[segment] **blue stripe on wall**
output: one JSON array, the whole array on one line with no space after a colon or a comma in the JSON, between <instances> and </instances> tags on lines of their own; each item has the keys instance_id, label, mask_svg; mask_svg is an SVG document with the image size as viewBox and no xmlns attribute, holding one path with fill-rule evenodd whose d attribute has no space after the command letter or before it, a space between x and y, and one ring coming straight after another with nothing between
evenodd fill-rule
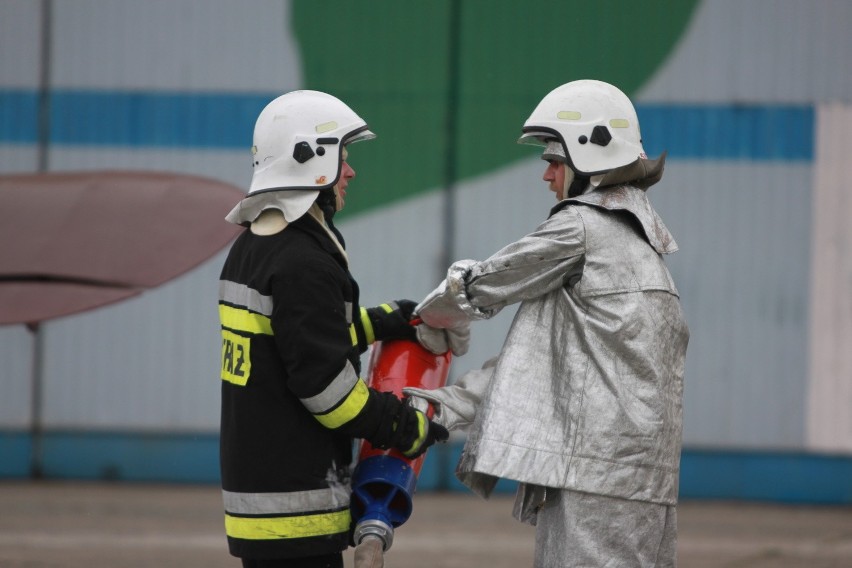
<instances>
[{"instance_id":1,"label":"blue stripe on wall","mask_svg":"<svg viewBox=\"0 0 852 568\"><path fill-rule=\"evenodd\" d=\"M741 451L694 450L684 451L681 462L681 479L680 494L682 498L763 500L796 503L847 504L852 503L852 456L838 456L785 452L751 452Z\"/></svg>"},{"instance_id":2,"label":"blue stripe on wall","mask_svg":"<svg viewBox=\"0 0 852 568\"><path fill-rule=\"evenodd\" d=\"M247 149L251 146L252 134L257 115L275 95L203 94L185 94L54 91L50 97L50 136L52 144L64 146L88 146L220 149ZM33 144L37 142L37 96L34 92L0 91L0 143Z\"/></svg>"},{"instance_id":3,"label":"blue stripe on wall","mask_svg":"<svg viewBox=\"0 0 852 568\"><path fill-rule=\"evenodd\" d=\"M63 431L45 433L42 437L42 474L44 478L65 479L185 482L200 483L219 482L219 434L188 434L128 433ZM30 434L21 432L0 432L0 478L27 478L30 474L32 447Z\"/></svg>"},{"instance_id":4,"label":"blue stripe on wall","mask_svg":"<svg viewBox=\"0 0 852 568\"><path fill-rule=\"evenodd\" d=\"M218 149L245 149L250 146L255 119L264 106L277 95L271 94L218 94L137 92L53 91L51 95L51 143L63 146L89 146ZM811 106L726 106L638 105L637 110L646 140L665 141L665 146L645 148L652 157L667 149L670 157L680 159L751 160L812 160L814 147L814 112ZM0 144L33 144L37 142L37 94L31 91L0 91Z\"/></svg>"},{"instance_id":5,"label":"blue stripe on wall","mask_svg":"<svg viewBox=\"0 0 852 568\"><path fill-rule=\"evenodd\" d=\"M31 436L26 432L7 431L5 432L0 432L0 478L21 478L29 475L32 453Z\"/></svg>"},{"instance_id":6,"label":"blue stripe on wall","mask_svg":"<svg viewBox=\"0 0 852 568\"><path fill-rule=\"evenodd\" d=\"M262 95L222 95L129 93L55 92L51 98L51 141L60 145L128 146L132 147L231 148L247 149L251 146L252 134L257 115L273 97Z\"/></svg>"},{"instance_id":7,"label":"blue stripe on wall","mask_svg":"<svg viewBox=\"0 0 852 568\"><path fill-rule=\"evenodd\" d=\"M757 160L776 160L809 161L813 159L814 149L814 109L809 106L730 106L718 107L667 105L638 105L637 109L643 137L654 142L646 145L646 152L652 157L668 149L670 157L682 159Z\"/></svg>"},{"instance_id":8,"label":"blue stripe on wall","mask_svg":"<svg viewBox=\"0 0 852 568\"><path fill-rule=\"evenodd\" d=\"M38 94L33 91L0 91L0 144L33 144L37 142L38 134Z\"/></svg>"},{"instance_id":9,"label":"blue stripe on wall","mask_svg":"<svg viewBox=\"0 0 852 568\"><path fill-rule=\"evenodd\" d=\"M822 504L852 504L852 455L825 455L800 452L777 452L698 450L686 449L682 454L680 495L682 499L730 499ZM46 478L67 479L207 483L219 483L218 434L176 434L69 432L46 432L43 439L43 471ZM441 444L431 449L424 463L417 485L419 491L439 490L468 491L455 477L454 470L462 451L462 443ZM29 476L31 445L29 435L23 432L0 432L0 478L25 478ZM515 482L500 479L495 490L501 493L514 492Z\"/></svg>"}]
</instances>

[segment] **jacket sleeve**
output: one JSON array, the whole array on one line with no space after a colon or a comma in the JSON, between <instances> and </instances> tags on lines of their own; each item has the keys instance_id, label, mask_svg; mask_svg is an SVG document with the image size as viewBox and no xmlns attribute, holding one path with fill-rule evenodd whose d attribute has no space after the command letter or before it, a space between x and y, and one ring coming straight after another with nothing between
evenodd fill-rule
<instances>
[{"instance_id":1,"label":"jacket sleeve","mask_svg":"<svg viewBox=\"0 0 852 568\"><path fill-rule=\"evenodd\" d=\"M290 263L287 270L277 274L272 286L274 303L271 321L276 347L284 365L288 388L323 426L349 436L380 442L393 431L392 423L402 403L393 394L374 391L360 378L350 359L353 348L357 348L348 320L346 300L343 291L343 274L331 258L304 256Z\"/></svg>"},{"instance_id":2,"label":"jacket sleeve","mask_svg":"<svg viewBox=\"0 0 852 568\"><path fill-rule=\"evenodd\" d=\"M533 232L501 249L484 261L461 260L455 263L448 270L447 278L417 306L416 312L431 327L456 328L468 321L493 317L505 306L540 296L566 284L573 274L581 274L585 252L585 233L582 220L574 207L567 207L544 222Z\"/></svg>"}]
</instances>

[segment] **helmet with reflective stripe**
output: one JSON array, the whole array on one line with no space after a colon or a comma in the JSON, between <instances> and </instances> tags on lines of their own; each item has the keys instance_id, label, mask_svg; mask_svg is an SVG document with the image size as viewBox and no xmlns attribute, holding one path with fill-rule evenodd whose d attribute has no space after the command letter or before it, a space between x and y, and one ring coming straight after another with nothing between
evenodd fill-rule
<instances>
[{"instance_id":1,"label":"helmet with reflective stripe","mask_svg":"<svg viewBox=\"0 0 852 568\"><path fill-rule=\"evenodd\" d=\"M565 160L575 173L586 176L604 173L646 157L642 144L638 120L633 104L625 94L613 85L595 80L578 80L563 85L553 90L542 99L525 123L519 143L533 144L547 146L550 142L557 141L564 147ZM561 157L552 146L547 150L557 158Z\"/></svg>"},{"instance_id":2,"label":"helmet with reflective stripe","mask_svg":"<svg viewBox=\"0 0 852 568\"><path fill-rule=\"evenodd\" d=\"M323 92L307 90L288 92L271 101L260 113L255 124L252 151L253 175L247 197L226 217L230 221L240 223L251 222L264 209L271 207L280 208L289 222L305 213L316 199L320 190L333 188L341 175L344 145L374 138L365 121L338 98Z\"/></svg>"}]
</instances>

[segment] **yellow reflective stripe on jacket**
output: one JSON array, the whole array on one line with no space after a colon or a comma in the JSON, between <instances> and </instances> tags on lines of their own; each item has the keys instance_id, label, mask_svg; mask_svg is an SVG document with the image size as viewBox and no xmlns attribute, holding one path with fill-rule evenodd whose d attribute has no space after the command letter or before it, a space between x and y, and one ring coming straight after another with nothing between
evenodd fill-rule
<instances>
[{"instance_id":1,"label":"yellow reflective stripe on jacket","mask_svg":"<svg viewBox=\"0 0 852 568\"><path fill-rule=\"evenodd\" d=\"M250 310L220 304L219 309L220 320L223 327L236 331L254 334L258 334L273 335L270 317L248 311Z\"/></svg>"},{"instance_id":2,"label":"yellow reflective stripe on jacket","mask_svg":"<svg viewBox=\"0 0 852 568\"><path fill-rule=\"evenodd\" d=\"M373 328L366 309L362 307L360 310L360 318L362 327L364 331L366 342L369 345L375 342L375 336Z\"/></svg>"},{"instance_id":3,"label":"yellow reflective stripe on jacket","mask_svg":"<svg viewBox=\"0 0 852 568\"><path fill-rule=\"evenodd\" d=\"M350 324L349 329L351 341L353 346L357 345L358 343L357 334L354 322L353 324Z\"/></svg>"},{"instance_id":4,"label":"yellow reflective stripe on jacket","mask_svg":"<svg viewBox=\"0 0 852 568\"><path fill-rule=\"evenodd\" d=\"M403 453L407 455L413 454L424 442L427 434L427 429L425 421L425 417L419 410L416 414L418 421L418 436L409 449Z\"/></svg>"},{"instance_id":5,"label":"yellow reflective stripe on jacket","mask_svg":"<svg viewBox=\"0 0 852 568\"><path fill-rule=\"evenodd\" d=\"M331 411L325 414L314 414L315 418L324 426L331 429L337 428L345 424L350 421L358 415L367 403L369 396L369 389L362 379L358 379L353 389L346 397L341 404Z\"/></svg>"},{"instance_id":6,"label":"yellow reflective stripe on jacket","mask_svg":"<svg viewBox=\"0 0 852 568\"><path fill-rule=\"evenodd\" d=\"M360 310L360 318L363 330L364 330L366 342L369 346L376 341L375 334L370 318L366 309L362 307ZM392 313L395 308L391 305L386 303L379 306L377 306L387 313Z\"/></svg>"},{"instance_id":7,"label":"yellow reflective stripe on jacket","mask_svg":"<svg viewBox=\"0 0 852 568\"><path fill-rule=\"evenodd\" d=\"M345 509L337 512L281 517L238 517L226 514L225 519L226 533L229 537L250 540L262 540L302 538L331 535L348 532L351 521L350 509Z\"/></svg>"}]
</instances>

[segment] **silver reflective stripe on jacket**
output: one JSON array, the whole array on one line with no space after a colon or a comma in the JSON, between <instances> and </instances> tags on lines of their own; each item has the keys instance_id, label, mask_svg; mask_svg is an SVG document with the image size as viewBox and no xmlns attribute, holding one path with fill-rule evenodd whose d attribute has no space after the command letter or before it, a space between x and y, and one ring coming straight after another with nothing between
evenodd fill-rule
<instances>
[{"instance_id":1,"label":"silver reflective stripe on jacket","mask_svg":"<svg viewBox=\"0 0 852 568\"><path fill-rule=\"evenodd\" d=\"M267 316L272 316L273 304L272 297L261 294L257 291L243 284L225 280L220 280L219 287L219 300L232 304L244 307L254 312Z\"/></svg>"},{"instance_id":2,"label":"silver reflective stripe on jacket","mask_svg":"<svg viewBox=\"0 0 852 568\"><path fill-rule=\"evenodd\" d=\"M351 363L347 360L343 369L321 393L308 398L300 399L303 405L313 414L321 414L326 412L338 405L353 389L356 385L359 379Z\"/></svg>"},{"instance_id":3,"label":"silver reflective stripe on jacket","mask_svg":"<svg viewBox=\"0 0 852 568\"><path fill-rule=\"evenodd\" d=\"M336 482L330 488L286 493L240 493L223 491L225 510L225 529L229 539L260 541L322 537L345 534L351 524L351 515L349 509L349 484Z\"/></svg>"},{"instance_id":4,"label":"silver reflective stripe on jacket","mask_svg":"<svg viewBox=\"0 0 852 568\"><path fill-rule=\"evenodd\" d=\"M340 428L358 416L368 402L370 392L365 382L358 377L351 363L347 360L342 371L338 375L322 392L312 397L300 399L305 406L324 427L331 429Z\"/></svg>"},{"instance_id":5,"label":"silver reflective stripe on jacket","mask_svg":"<svg viewBox=\"0 0 852 568\"><path fill-rule=\"evenodd\" d=\"M282 515L332 510L336 510L349 505L349 493L348 488L342 486L314 490L280 493L241 493L222 490L224 506L227 513L239 515Z\"/></svg>"}]
</instances>

